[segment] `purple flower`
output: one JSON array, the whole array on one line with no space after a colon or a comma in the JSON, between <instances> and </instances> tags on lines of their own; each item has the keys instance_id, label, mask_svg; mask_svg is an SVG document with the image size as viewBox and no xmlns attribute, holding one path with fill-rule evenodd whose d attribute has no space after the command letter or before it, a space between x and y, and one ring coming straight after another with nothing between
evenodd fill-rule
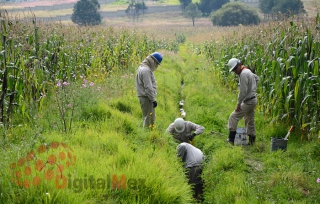
<instances>
[{"instance_id":1,"label":"purple flower","mask_svg":"<svg viewBox=\"0 0 320 204\"><path fill-rule=\"evenodd\" d=\"M59 79L56 85L59 87L61 86L61 83Z\"/></svg>"},{"instance_id":2,"label":"purple flower","mask_svg":"<svg viewBox=\"0 0 320 204\"><path fill-rule=\"evenodd\" d=\"M94 86L94 82L90 82L89 86L90 84L90 86Z\"/></svg>"},{"instance_id":3,"label":"purple flower","mask_svg":"<svg viewBox=\"0 0 320 204\"><path fill-rule=\"evenodd\" d=\"M82 81L85 83L87 83L87 80L85 79Z\"/></svg>"},{"instance_id":4,"label":"purple flower","mask_svg":"<svg viewBox=\"0 0 320 204\"><path fill-rule=\"evenodd\" d=\"M67 82L63 82L64 87L65 86L69 85L69 83Z\"/></svg>"},{"instance_id":5,"label":"purple flower","mask_svg":"<svg viewBox=\"0 0 320 204\"><path fill-rule=\"evenodd\" d=\"M320 178L317 178L317 183L320 183Z\"/></svg>"},{"instance_id":6,"label":"purple flower","mask_svg":"<svg viewBox=\"0 0 320 204\"><path fill-rule=\"evenodd\" d=\"M69 107L71 107L71 104L66 105Z\"/></svg>"}]
</instances>

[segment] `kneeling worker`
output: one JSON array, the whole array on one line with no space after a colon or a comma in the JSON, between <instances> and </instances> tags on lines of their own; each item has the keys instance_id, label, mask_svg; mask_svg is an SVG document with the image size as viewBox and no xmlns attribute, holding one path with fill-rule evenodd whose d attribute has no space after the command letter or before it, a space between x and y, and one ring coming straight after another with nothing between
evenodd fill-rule
<instances>
[{"instance_id":1,"label":"kneeling worker","mask_svg":"<svg viewBox=\"0 0 320 204\"><path fill-rule=\"evenodd\" d=\"M192 142L195 136L200 134L203 133L205 128L202 126L189 121L185 121L185 120L181 118L177 118L174 122L170 124L166 131L166 132L171 134L176 139L181 143L181 142L185 142L190 143L191 140Z\"/></svg>"},{"instance_id":2,"label":"kneeling worker","mask_svg":"<svg viewBox=\"0 0 320 204\"><path fill-rule=\"evenodd\" d=\"M180 157L184 165L186 175L188 178L188 182L191 186L192 184L193 194L193 198L197 199L199 201L203 201L202 195L203 193L203 181L201 177L203 164L202 163L204 160L204 156L201 150L188 143L183 142L177 146L177 156Z\"/></svg>"}]
</instances>

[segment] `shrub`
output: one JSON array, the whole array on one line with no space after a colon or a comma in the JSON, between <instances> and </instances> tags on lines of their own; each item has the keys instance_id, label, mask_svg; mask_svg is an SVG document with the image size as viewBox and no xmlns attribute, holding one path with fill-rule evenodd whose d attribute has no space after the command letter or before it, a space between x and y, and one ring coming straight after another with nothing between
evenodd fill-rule
<instances>
[{"instance_id":1,"label":"shrub","mask_svg":"<svg viewBox=\"0 0 320 204\"><path fill-rule=\"evenodd\" d=\"M235 3L228 3L226 4L220 9L215 13L211 13L211 20L213 24L213 25L226 26L236 26L240 24L245 25L258 24L260 23L260 19L257 12L254 9L248 8L242 3L238 2L233 2Z\"/></svg>"}]
</instances>

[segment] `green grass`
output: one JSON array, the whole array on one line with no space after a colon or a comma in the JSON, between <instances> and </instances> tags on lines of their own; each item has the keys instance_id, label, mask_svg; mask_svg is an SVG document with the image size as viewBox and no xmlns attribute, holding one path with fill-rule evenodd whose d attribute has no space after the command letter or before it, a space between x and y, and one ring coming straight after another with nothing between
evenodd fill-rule
<instances>
[{"instance_id":1,"label":"green grass","mask_svg":"<svg viewBox=\"0 0 320 204\"><path fill-rule=\"evenodd\" d=\"M9 130L8 137L1 141L1 154L4 155L1 161L1 203L174 203L192 203L191 192L175 152L176 142L164 132L167 127L179 114L178 103L182 98L185 102L186 119L205 126L205 132L195 138L194 145L202 150L206 156L203 178L205 182L205 203L320 203L318 194L320 187L316 180L319 176L319 164L320 150L317 142L300 142L300 135L294 132L290 137L286 152L270 151L270 139L275 136L284 137L289 127L274 123L258 111L256 115L257 133L257 144L253 147L232 147L225 142L228 133L227 126L228 117L236 105L237 92L232 92L217 81L216 66L202 55L194 54L192 45L187 43L180 47L179 54L164 51L164 61L155 73L158 86L158 101L156 126L150 130L143 130L140 108L135 94L134 83L134 70L116 73L109 79L100 84L102 93L92 98L98 102L88 104L87 100L82 100L78 114L82 116L82 120L74 121L72 132L62 133L58 130L59 117L54 112L54 101L48 101L48 111L39 114L34 124L26 123ZM56 164L64 165L63 175L67 178L67 186L58 190L54 180L45 180L44 172L57 166L47 164L43 171L35 172L32 176L41 175L42 184L28 188L11 182L12 177L18 181L17 170L12 175L9 165L22 159L33 149L36 153L41 143L49 145L55 141L65 144L73 150L60 147L48 149L47 153L37 153L39 159L46 161L51 154L57 155L61 152L70 153L77 158L67 160L58 159ZM126 176L126 188L112 189L112 175L120 182L121 175ZM28 165L35 169L35 161L30 161L18 168L25 172L24 168ZM31 181L30 176L25 175L21 179ZM74 161L68 167L66 160ZM185 86L180 86L183 80Z\"/></svg>"}]
</instances>

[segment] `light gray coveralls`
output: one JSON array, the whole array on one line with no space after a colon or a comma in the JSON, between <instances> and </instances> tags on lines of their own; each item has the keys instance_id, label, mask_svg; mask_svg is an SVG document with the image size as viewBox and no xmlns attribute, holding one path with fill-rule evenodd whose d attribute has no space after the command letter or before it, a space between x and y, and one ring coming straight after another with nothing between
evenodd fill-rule
<instances>
[{"instance_id":1,"label":"light gray coveralls","mask_svg":"<svg viewBox=\"0 0 320 204\"><path fill-rule=\"evenodd\" d=\"M198 200L202 200L203 201L202 197L203 191L203 182L202 178L201 178L203 165L202 164L205 158L201 150L188 143L182 143L177 146L177 156L181 158L182 161L186 170L186 175L188 178L188 183L192 185L193 191L193 197Z\"/></svg>"},{"instance_id":2,"label":"light gray coveralls","mask_svg":"<svg viewBox=\"0 0 320 204\"><path fill-rule=\"evenodd\" d=\"M185 128L183 132L179 133L175 130L174 125L174 123L171 123L167 129L166 132L172 134L175 139L179 140L179 142L184 142L189 143L189 138L191 135L193 130L195 134L198 135L202 133L203 133L205 128L202 126L189 121L185 121L184 124L185 124Z\"/></svg>"},{"instance_id":3,"label":"light gray coveralls","mask_svg":"<svg viewBox=\"0 0 320 204\"><path fill-rule=\"evenodd\" d=\"M136 92L140 103L141 111L142 109L143 121L143 127L149 127L155 123L156 115L154 107L152 102L156 101L157 89L156 83L156 79L153 73L157 68L158 66L157 62L149 55L150 56L146 57L140 65L137 71L135 84L136 86Z\"/></svg>"},{"instance_id":4,"label":"light gray coveralls","mask_svg":"<svg viewBox=\"0 0 320 204\"><path fill-rule=\"evenodd\" d=\"M239 120L243 118L244 116L245 127L246 125L247 134L255 137L256 136L256 132L254 119L255 115L255 108L257 104L256 92L257 86L259 79L259 77L251 72L248 68L244 68L240 74L239 79L240 86L239 87L240 90L238 96L238 104L241 104L241 111L233 111L229 117L228 126L229 131L236 131Z\"/></svg>"}]
</instances>

